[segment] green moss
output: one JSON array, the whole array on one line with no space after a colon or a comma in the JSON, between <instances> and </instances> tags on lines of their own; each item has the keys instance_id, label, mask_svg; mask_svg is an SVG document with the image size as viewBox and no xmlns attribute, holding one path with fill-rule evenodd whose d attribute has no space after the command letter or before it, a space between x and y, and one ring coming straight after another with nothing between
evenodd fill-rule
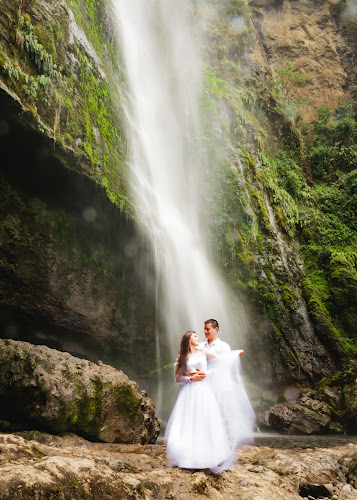
<instances>
[{"instance_id":1,"label":"green moss","mask_svg":"<svg viewBox=\"0 0 357 500\"><path fill-rule=\"evenodd\" d=\"M356 348L353 343L349 341L333 323L328 310L321 300L312 282L307 278L302 280L304 293L308 303L309 311L315 323L324 335L327 342L330 341L330 347L338 351L341 350L347 354L352 354L356 352Z\"/></svg>"},{"instance_id":2,"label":"green moss","mask_svg":"<svg viewBox=\"0 0 357 500\"><path fill-rule=\"evenodd\" d=\"M9 353L8 350L0 350L0 376L2 380L7 380L11 379L14 374L18 374L22 372L26 373L27 372L31 374L34 368L32 364L28 360L28 353L21 354L15 351Z\"/></svg>"},{"instance_id":3,"label":"green moss","mask_svg":"<svg viewBox=\"0 0 357 500\"><path fill-rule=\"evenodd\" d=\"M356 363L353 363L348 370L344 371L337 372L333 377L326 377L320 380L319 385L321 388L326 387L341 388L345 388L353 384L354 386L357 375L357 367Z\"/></svg>"},{"instance_id":4,"label":"green moss","mask_svg":"<svg viewBox=\"0 0 357 500\"><path fill-rule=\"evenodd\" d=\"M220 99L227 96L227 91L228 85L227 81L219 78L211 71L205 71L205 82L207 90L214 98Z\"/></svg>"},{"instance_id":5,"label":"green moss","mask_svg":"<svg viewBox=\"0 0 357 500\"><path fill-rule=\"evenodd\" d=\"M129 385L122 383L114 385L112 389L116 404L117 408L123 413L126 414L131 421L135 421L139 418L140 402L137 398L133 389Z\"/></svg>"},{"instance_id":6,"label":"green moss","mask_svg":"<svg viewBox=\"0 0 357 500\"><path fill-rule=\"evenodd\" d=\"M61 20L44 17L32 16L25 12L26 7L32 13L31 3L22 9L22 15L19 19L15 11L10 10L15 28L14 43L8 42L0 46L0 72L10 89L16 93L24 105L33 111L33 116L43 131L55 138L58 145L62 147L70 146L80 153L88 156L93 166L88 174L101 185L103 174L107 179L106 189L109 199L124 211L131 212L126 193L126 146L122 131L120 101L116 88L117 76L112 75L113 68L118 71L117 62L108 66L105 58L113 55L112 41L107 51L107 40L99 22L102 2L84 2L74 2L75 14L89 9L89 19L80 15L77 21L83 24L86 30L89 21L91 25L90 33L95 32L96 48L106 70L106 79L99 73L82 46L75 44L71 46L66 44L64 33L68 28L69 18L63 14ZM80 63L75 75L63 55L68 51L73 53ZM94 169L101 164L101 170ZM96 20L94 29L93 19Z\"/></svg>"},{"instance_id":7,"label":"green moss","mask_svg":"<svg viewBox=\"0 0 357 500\"><path fill-rule=\"evenodd\" d=\"M89 437L98 439L102 414L103 400L103 381L98 377L96 377L91 381L92 387L88 388L81 382L77 382L76 386L76 390L74 403L69 403L66 409L67 415L70 413L74 431L80 434L88 435Z\"/></svg>"},{"instance_id":8,"label":"green moss","mask_svg":"<svg viewBox=\"0 0 357 500\"><path fill-rule=\"evenodd\" d=\"M298 359L296 354L292 349L287 346L286 345L286 349L288 353L289 353L291 357L297 365L300 365L300 363Z\"/></svg>"},{"instance_id":9,"label":"green moss","mask_svg":"<svg viewBox=\"0 0 357 500\"><path fill-rule=\"evenodd\" d=\"M38 450L39 449L33 448L32 449L32 450L37 457L40 458L44 457L45 455L45 454Z\"/></svg>"},{"instance_id":10,"label":"green moss","mask_svg":"<svg viewBox=\"0 0 357 500\"><path fill-rule=\"evenodd\" d=\"M104 385L102 380L100 377L96 377L92 380L92 384L94 385L94 396L93 401L91 407L91 411L98 419L101 418L102 414L103 406L103 391Z\"/></svg>"}]
</instances>

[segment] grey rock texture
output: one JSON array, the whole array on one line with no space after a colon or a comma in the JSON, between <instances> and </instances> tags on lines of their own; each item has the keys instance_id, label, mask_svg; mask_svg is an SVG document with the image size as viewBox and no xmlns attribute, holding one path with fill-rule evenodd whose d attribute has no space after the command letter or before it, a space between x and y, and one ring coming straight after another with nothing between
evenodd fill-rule
<instances>
[{"instance_id":1,"label":"grey rock texture","mask_svg":"<svg viewBox=\"0 0 357 500\"><path fill-rule=\"evenodd\" d=\"M34 346L25 342L9 340L0 340L0 419L5 427L21 429L40 429L58 433L70 431L94 441L129 443L155 443L159 430L159 424L155 414L154 404L142 390L122 372L100 362L96 364L43 346Z\"/></svg>"},{"instance_id":2,"label":"grey rock texture","mask_svg":"<svg viewBox=\"0 0 357 500\"><path fill-rule=\"evenodd\" d=\"M269 426L273 429L293 434L314 434L325 433L328 431L331 421L330 411L327 404L320 401L305 397L301 401L297 401L279 404L269 411L266 418Z\"/></svg>"}]
</instances>

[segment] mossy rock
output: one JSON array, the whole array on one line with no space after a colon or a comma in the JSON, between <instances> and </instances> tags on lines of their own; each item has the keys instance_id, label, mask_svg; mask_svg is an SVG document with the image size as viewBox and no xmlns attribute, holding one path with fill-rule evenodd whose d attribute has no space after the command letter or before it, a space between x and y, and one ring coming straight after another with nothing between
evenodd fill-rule
<instances>
[{"instance_id":1,"label":"mossy rock","mask_svg":"<svg viewBox=\"0 0 357 500\"><path fill-rule=\"evenodd\" d=\"M55 433L72 432L94 441L119 442L129 443L134 442L146 443L155 441L159 430L159 425L154 413L154 406L151 400L131 381L122 373L107 365L92 363L46 347L8 340L0 340L0 420L5 421L19 429L31 429L44 430Z\"/></svg>"}]
</instances>

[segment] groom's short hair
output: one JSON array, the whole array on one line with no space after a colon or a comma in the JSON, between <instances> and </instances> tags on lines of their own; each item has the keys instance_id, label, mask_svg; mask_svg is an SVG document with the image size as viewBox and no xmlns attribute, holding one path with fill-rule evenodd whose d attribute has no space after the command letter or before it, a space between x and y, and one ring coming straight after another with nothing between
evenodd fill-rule
<instances>
[{"instance_id":1,"label":"groom's short hair","mask_svg":"<svg viewBox=\"0 0 357 500\"><path fill-rule=\"evenodd\" d=\"M205 325L209 323L211 323L211 324L213 328L217 328L219 331L219 325L217 320L213 319L209 319L204 322Z\"/></svg>"}]
</instances>

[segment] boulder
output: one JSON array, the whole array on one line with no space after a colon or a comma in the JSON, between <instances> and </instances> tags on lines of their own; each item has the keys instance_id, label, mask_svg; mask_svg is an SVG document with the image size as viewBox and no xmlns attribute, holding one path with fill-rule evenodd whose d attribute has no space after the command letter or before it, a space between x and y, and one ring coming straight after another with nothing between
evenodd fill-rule
<instances>
[{"instance_id":1,"label":"boulder","mask_svg":"<svg viewBox=\"0 0 357 500\"><path fill-rule=\"evenodd\" d=\"M326 403L332 407L337 411L342 407L342 389L339 387L332 387L326 386L319 389L315 394L314 398L322 401Z\"/></svg>"},{"instance_id":2,"label":"boulder","mask_svg":"<svg viewBox=\"0 0 357 500\"><path fill-rule=\"evenodd\" d=\"M357 450L356 453L351 457L349 462L346 464L348 468L346 475L347 475L348 481L354 488L357 488Z\"/></svg>"},{"instance_id":3,"label":"boulder","mask_svg":"<svg viewBox=\"0 0 357 500\"><path fill-rule=\"evenodd\" d=\"M327 404L320 401L306 397L298 401L284 403L274 406L265 416L268 426L272 429L290 434L317 434L327 432L331 422L330 412Z\"/></svg>"},{"instance_id":4,"label":"boulder","mask_svg":"<svg viewBox=\"0 0 357 500\"><path fill-rule=\"evenodd\" d=\"M54 433L73 432L90 440L112 443L155 443L159 430L159 423L155 415L155 409L152 400L132 381L122 372L100 362L95 363L43 346L35 346L25 342L0 339L0 419L4 428L45 430Z\"/></svg>"}]
</instances>

